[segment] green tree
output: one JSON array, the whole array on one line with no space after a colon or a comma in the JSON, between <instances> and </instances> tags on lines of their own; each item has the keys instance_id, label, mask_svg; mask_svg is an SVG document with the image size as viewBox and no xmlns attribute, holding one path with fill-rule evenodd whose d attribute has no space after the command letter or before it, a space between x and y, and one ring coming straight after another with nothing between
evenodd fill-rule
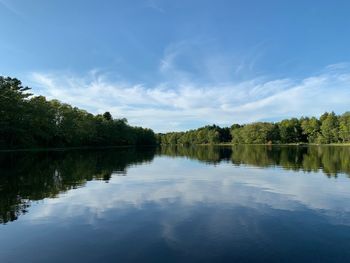
<instances>
[{"instance_id":1,"label":"green tree","mask_svg":"<svg viewBox=\"0 0 350 263\"><path fill-rule=\"evenodd\" d=\"M278 124L280 133L280 136L281 142L286 143L297 143L302 141L302 130L300 122L297 118L291 118L293 119L289 119L283 120Z\"/></svg>"},{"instance_id":2,"label":"green tree","mask_svg":"<svg viewBox=\"0 0 350 263\"><path fill-rule=\"evenodd\" d=\"M320 119L321 119L322 124L321 125L321 135L318 140L322 143L333 143L338 142L339 136L339 122L338 118L334 112L330 112L332 113L326 113L322 115Z\"/></svg>"},{"instance_id":3,"label":"green tree","mask_svg":"<svg viewBox=\"0 0 350 263\"><path fill-rule=\"evenodd\" d=\"M55 120L55 108L51 104L46 98L42 96L37 96L39 97L34 97L29 100L28 112L31 117L29 121L29 126L31 137L31 144L37 146L42 147L46 147L53 146L53 139L57 132L57 128Z\"/></svg>"},{"instance_id":4,"label":"green tree","mask_svg":"<svg viewBox=\"0 0 350 263\"><path fill-rule=\"evenodd\" d=\"M313 117L311 118L302 118L301 121L301 126L303 135L306 136L308 142L312 143L316 142L320 134L320 122L317 118Z\"/></svg>"},{"instance_id":5,"label":"green tree","mask_svg":"<svg viewBox=\"0 0 350 263\"><path fill-rule=\"evenodd\" d=\"M28 103L27 99L31 94L27 92L30 90L28 87L22 86L22 82L15 78L5 77L0 76L0 146L5 147L12 147L19 144L26 144L30 139L30 134L28 134L28 122L30 118L28 115Z\"/></svg>"},{"instance_id":6,"label":"green tree","mask_svg":"<svg viewBox=\"0 0 350 263\"><path fill-rule=\"evenodd\" d=\"M277 139L276 134L275 125L271 123L261 122L256 122L258 123L249 124L244 126L242 130L242 135L243 141L244 143L253 144L260 144L271 143Z\"/></svg>"},{"instance_id":7,"label":"green tree","mask_svg":"<svg viewBox=\"0 0 350 263\"><path fill-rule=\"evenodd\" d=\"M39 147L93 146L110 146L125 145L148 144L155 144L156 140L154 132L152 130L139 127L132 127L128 124L126 119L113 119L112 115L108 112L96 116L78 108L55 100L47 101L45 97L41 96L32 97L28 92L29 88L23 87L20 81L16 79L0 77L0 148Z\"/></svg>"},{"instance_id":8,"label":"green tree","mask_svg":"<svg viewBox=\"0 0 350 263\"><path fill-rule=\"evenodd\" d=\"M105 112L103 115L104 119L108 121L111 121L113 118L110 112Z\"/></svg>"},{"instance_id":9,"label":"green tree","mask_svg":"<svg viewBox=\"0 0 350 263\"><path fill-rule=\"evenodd\" d=\"M341 138L342 142L350 142L350 112L345 112L339 119L339 137Z\"/></svg>"}]
</instances>

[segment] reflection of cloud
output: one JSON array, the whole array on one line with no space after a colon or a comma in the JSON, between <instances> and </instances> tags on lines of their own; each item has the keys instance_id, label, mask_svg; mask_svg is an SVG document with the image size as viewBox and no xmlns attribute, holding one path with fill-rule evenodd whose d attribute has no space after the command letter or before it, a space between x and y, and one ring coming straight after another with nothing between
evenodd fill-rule
<instances>
[{"instance_id":1,"label":"reflection of cloud","mask_svg":"<svg viewBox=\"0 0 350 263\"><path fill-rule=\"evenodd\" d=\"M46 199L44 203L33 207L31 213L27 216L31 219L39 220L49 217L65 218L81 216L91 223L100 218L104 218L109 211L121 209L146 209L147 204L152 204L161 209L166 210L173 206L179 207L173 220L181 222L191 217L192 209L200 208L201 206L234 208L241 207L252 209L260 213L268 213L273 209L292 211L310 209L327 217L336 222L339 214L350 213L350 209L347 205L350 199L349 182L338 177L337 181L332 181L320 173L303 174L271 168L267 169L260 169L245 167L234 167L228 163L215 166L209 166L182 159L157 158L152 164L129 168L127 177L113 177L109 184L98 181L88 182L86 186L63 194L58 199ZM164 222L164 234L172 236L172 230L168 222Z\"/></svg>"},{"instance_id":2,"label":"reflection of cloud","mask_svg":"<svg viewBox=\"0 0 350 263\"><path fill-rule=\"evenodd\" d=\"M55 98L80 107L96 113L110 111L117 117L126 117L131 124L149 127L159 131L179 130L198 125L216 123L220 125L230 125L235 122L242 123L270 119L279 119L292 116L313 115L319 116L325 111L334 111L341 113L348 110L348 98L350 94L350 72L333 65L320 74L308 77L300 81L291 79L277 79L271 80L255 79L238 83L233 82L213 84L209 83L205 84L190 80L188 76L173 65L177 54L170 50L164 57L161 63L161 70L167 73L172 80L163 82L151 87L141 84L132 84L125 82L115 82L93 72L87 77L80 78L75 76L48 74L37 72L32 74L32 80L38 92L52 99ZM312 103L313 107L309 107Z\"/></svg>"}]
</instances>

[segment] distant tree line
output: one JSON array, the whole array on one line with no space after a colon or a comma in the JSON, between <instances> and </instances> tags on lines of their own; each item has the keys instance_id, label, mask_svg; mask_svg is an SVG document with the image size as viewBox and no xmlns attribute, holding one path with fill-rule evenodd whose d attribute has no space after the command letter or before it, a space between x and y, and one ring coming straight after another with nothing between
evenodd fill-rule
<instances>
[{"instance_id":1,"label":"distant tree line","mask_svg":"<svg viewBox=\"0 0 350 263\"><path fill-rule=\"evenodd\" d=\"M350 143L350 111L338 116L333 112L330 113L326 112L320 118L312 117L307 117L286 119L276 123L264 122L258 122L242 125L234 124L229 128L221 128L215 125L202 127L198 129L185 132L171 132L164 134L159 134L158 139L161 144L181 144L185 145L198 144L235 143L234 144L273 144L304 143L326 144L335 143Z\"/></svg>"},{"instance_id":2,"label":"distant tree line","mask_svg":"<svg viewBox=\"0 0 350 263\"><path fill-rule=\"evenodd\" d=\"M0 76L0 149L17 148L50 147L69 147L92 146L146 145L155 144L156 140L155 134L152 130L139 127L133 127L128 124L126 119L114 119L108 111L103 114L94 115L78 108L61 102L57 100L48 100L43 96L34 96L29 93L30 88L22 86L22 83L18 79Z\"/></svg>"},{"instance_id":3,"label":"distant tree line","mask_svg":"<svg viewBox=\"0 0 350 263\"><path fill-rule=\"evenodd\" d=\"M226 127L227 128L221 128L216 125L208 126L202 127L197 129L184 132L171 132L164 134L158 134L158 140L160 144L213 144L223 142L227 142L231 140L230 128Z\"/></svg>"}]
</instances>

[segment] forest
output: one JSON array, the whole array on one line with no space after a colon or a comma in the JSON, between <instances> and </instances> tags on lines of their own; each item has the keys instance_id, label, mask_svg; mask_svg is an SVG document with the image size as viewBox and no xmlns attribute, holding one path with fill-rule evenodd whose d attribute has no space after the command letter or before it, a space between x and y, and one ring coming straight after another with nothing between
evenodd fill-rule
<instances>
[{"instance_id":1,"label":"forest","mask_svg":"<svg viewBox=\"0 0 350 263\"><path fill-rule=\"evenodd\" d=\"M313 117L290 118L277 122L258 122L247 124L234 124L230 127L220 127L215 124L184 132L171 132L157 135L150 129L130 126L125 118L116 119L108 112L101 114L94 115L86 111L57 100L48 100L43 96L35 96L30 93L30 88L23 86L19 79L0 76L0 149L39 148L88 147L122 146L127 145L153 145L158 144L169 145L217 144L221 143L244 144L293 144L308 143L317 144L350 143L350 111L338 116L333 112L322 114L319 118Z\"/></svg>"},{"instance_id":2,"label":"forest","mask_svg":"<svg viewBox=\"0 0 350 263\"><path fill-rule=\"evenodd\" d=\"M321 144L344 143L350 143L350 111L338 116L333 112L330 113L326 112L318 118L314 117L306 117L285 119L279 122L258 122L242 125L238 124L234 124L230 127L222 128L216 125L207 126L184 132L171 132L158 135L158 139L161 144L177 144L181 145L204 144L232 143L235 144L298 144L302 143Z\"/></svg>"},{"instance_id":3,"label":"forest","mask_svg":"<svg viewBox=\"0 0 350 263\"><path fill-rule=\"evenodd\" d=\"M0 76L0 149L37 148L86 147L116 146L131 145L151 145L156 144L156 137L154 133L151 129L129 126L125 118L115 119L108 111L103 114L94 115L86 111L57 100L48 100L43 96L33 96L30 92L30 88L23 86L20 80L13 78Z\"/></svg>"}]
</instances>

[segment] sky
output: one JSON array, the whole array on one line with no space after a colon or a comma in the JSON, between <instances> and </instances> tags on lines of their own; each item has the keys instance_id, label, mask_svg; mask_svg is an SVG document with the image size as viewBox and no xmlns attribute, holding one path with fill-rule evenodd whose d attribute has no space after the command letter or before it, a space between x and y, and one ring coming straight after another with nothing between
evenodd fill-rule
<instances>
[{"instance_id":1,"label":"sky","mask_svg":"<svg viewBox=\"0 0 350 263\"><path fill-rule=\"evenodd\" d=\"M350 1L252 0L139 0L111 1L77 0L73 1L21 0L0 0L0 75L19 78L36 95L43 95L50 99L57 99L96 114L110 111L115 118L127 118L130 124L151 128L157 132L177 131L191 129L215 123L222 126L259 121L277 121L288 117L317 116L328 110L340 114L350 109Z\"/></svg>"}]
</instances>

